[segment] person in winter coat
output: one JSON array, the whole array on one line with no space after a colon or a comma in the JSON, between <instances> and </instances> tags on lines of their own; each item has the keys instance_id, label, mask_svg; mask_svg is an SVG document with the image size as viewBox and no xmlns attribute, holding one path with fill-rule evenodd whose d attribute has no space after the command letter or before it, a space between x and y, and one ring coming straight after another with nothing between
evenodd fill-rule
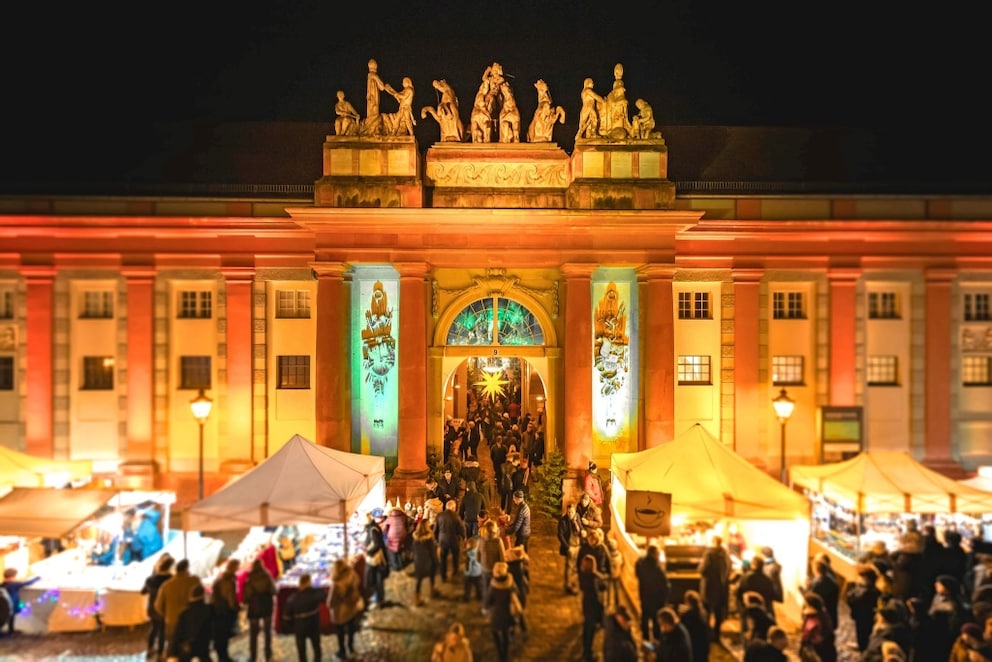
<instances>
[{"instance_id":1,"label":"person in winter coat","mask_svg":"<svg viewBox=\"0 0 992 662\"><path fill-rule=\"evenodd\" d=\"M370 591L370 608L383 605L386 601L385 580L389 572L389 565L385 555L386 550L383 532L377 520L375 512L366 513L367 521L365 526L364 551L366 560L364 581L366 590Z\"/></svg>"},{"instance_id":2,"label":"person in winter coat","mask_svg":"<svg viewBox=\"0 0 992 662\"><path fill-rule=\"evenodd\" d=\"M765 573L772 581L773 586L775 590L775 598L769 607L774 614L774 602L782 603L784 600L784 591L782 581L782 567L775 557L773 549L769 546L763 546L760 551L763 560Z\"/></svg>"},{"instance_id":3,"label":"person in winter coat","mask_svg":"<svg viewBox=\"0 0 992 662\"><path fill-rule=\"evenodd\" d=\"M152 508L141 511L139 520L134 535L130 540L131 560L139 562L154 555L162 549L164 545L163 538L159 528L160 524L161 514L158 510Z\"/></svg>"},{"instance_id":4,"label":"person in winter coat","mask_svg":"<svg viewBox=\"0 0 992 662\"><path fill-rule=\"evenodd\" d=\"M764 559L760 556L755 556L751 561L751 569L745 573L738 585L735 596L738 605L745 605L744 596L750 592L758 594L761 599L761 607L765 612L772 625L775 623L775 618L773 605L776 595L774 583L764 570ZM764 638L767 631L759 614L755 620L762 634L760 638Z\"/></svg>"},{"instance_id":5,"label":"person in winter coat","mask_svg":"<svg viewBox=\"0 0 992 662\"><path fill-rule=\"evenodd\" d=\"M338 658L344 658L355 653L354 638L358 628L359 617L364 609L361 581L355 569L343 558L338 558L333 562L331 577L331 585L328 592L327 601L331 619L334 625L338 644Z\"/></svg>"},{"instance_id":6,"label":"person in winter coat","mask_svg":"<svg viewBox=\"0 0 992 662\"><path fill-rule=\"evenodd\" d=\"M483 577L482 566L478 559L479 540L478 535L467 540L465 544L465 555L466 561L465 568L463 572L464 592L463 601L468 603L474 590L477 598L481 601L483 600L483 589L482 585Z\"/></svg>"},{"instance_id":7,"label":"person in winter coat","mask_svg":"<svg viewBox=\"0 0 992 662\"><path fill-rule=\"evenodd\" d=\"M506 561L510 575L513 579L521 609L520 613L516 615L516 621L525 637L527 632L527 625L524 613L530 588L529 558L523 547L512 547L506 551Z\"/></svg>"},{"instance_id":8,"label":"person in winter coat","mask_svg":"<svg viewBox=\"0 0 992 662\"><path fill-rule=\"evenodd\" d=\"M693 662L693 651L688 631L680 622L676 611L668 606L659 610L657 617L661 635L656 644L656 659L668 662Z\"/></svg>"},{"instance_id":9,"label":"person in winter coat","mask_svg":"<svg viewBox=\"0 0 992 662\"><path fill-rule=\"evenodd\" d=\"M731 564L729 555L722 545L722 537L713 535L711 547L707 548L701 560L698 570L700 574L700 586L699 591L707 611L713 616L713 634L714 640L719 642L721 627L727 616L729 597L729 583Z\"/></svg>"},{"instance_id":10,"label":"person in winter coat","mask_svg":"<svg viewBox=\"0 0 992 662\"><path fill-rule=\"evenodd\" d=\"M890 604L879 609L877 613L876 624L871 633L868 644L861 658L862 662L883 662L882 647L887 642L896 643L908 658L913 648L913 634L908 624L899 610L894 605ZM930 658L936 660L940 658Z\"/></svg>"},{"instance_id":11,"label":"person in winter coat","mask_svg":"<svg viewBox=\"0 0 992 662\"><path fill-rule=\"evenodd\" d=\"M603 524L603 517L600 507L596 505L588 493L584 492L580 498L576 510L581 524L584 531L596 528L602 528Z\"/></svg>"},{"instance_id":12,"label":"person in winter coat","mask_svg":"<svg viewBox=\"0 0 992 662\"><path fill-rule=\"evenodd\" d=\"M812 592L820 596L835 629L838 622L838 610L840 594L839 585L828 565L824 561L814 559L812 566L813 573L805 588L804 593Z\"/></svg>"},{"instance_id":13,"label":"person in winter coat","mask_svg":"<svg viewBox=\"0 0 992 662\"><path fill-rule=\"evenodd\" d=\"M596 629L602 625L604 611L603 592L602 588L607 576L599 570L594 556L588 554L581 557L578 575L579 587L581 595L583 619L582 633L583 655L584 662L590 662L594 661L593 650L593 642Z\"/></svg>"},{"instance_id":14,"label":"person in winter coat","mask_svg":"<svg viewBox=\"0 0 992 662\"><path fill-rule=\"evenodd\" d=\"M173 641L180 614L188 604L192 588L201 584L201 580L189 572L189 560L183 559L176 564L174 576L163 583L158 591L154 605L156 611L163 616L166 641L171 645Z\"/></svg>"},{"instance_id":15,"label":"person in winter coat","mask_svg":"<svg viewBox=\"0 0 992 662\"><path fill-rule=\"evenodd\" d=\"M875 619L880 593L875 585L878 577L877 573L872 566L863 565L858 568L858 579L846 585L844 599L849 608L850 617L854 622L858 650L864 652L867 647Z\"/></svg>"},{"instance_id":16,"label":"person in winter coat","mask_svg":"<svg viewBox=\"0 0 992 662\"><path fill-rule=\"evenodd\" d=\"M788 645L788 635L782 628L772 627L769 631L767 640L754 640L746 646L743 662L789 662L790 658L784 652Z\"/></svg>"},{"instance_id":17,"label":"person in winter coat","mask_svg":"<svg viewBox=\"0 0 992 662\"><path fill-rule=\"evenodd\" d=\"M528 543L531 533L531 513L529 505L525 501L525 492L518 490L513 493L513 505L510 515L510 521L506 528L505 532L507 536L514 536L513 546L523 546L525 550L528 548Z\"/></svg>"},{"instance_id":18,"label":"person in winter coat","mask_svg":"<svg viewBox=\"0 0 992 662\"><path fill-rule=\"evenodd\" d=\"M505 562L500 561L494 564L493 576L486 600L486 605L490 619L490 624L499 662L506 662L509 658L509 643L510 629L514 623L513 602L517 595L513 579Z\"/></svg>"},{"instance_id":19,"label":"person in winter coat","mask_svg":"<svg viewBox=\"0 0 992 662\"><path fill-rule=\"evenodd\" d=\"M478 547L478 558L482 571L482 597L484 606L488 601L488 593L493 575L495 564L499 562L505 562L505 549L502 538L500 537L497 523L493 520L488 520L482 525Z\"/></svg>"},{"instance_id":20,"label":"person in winter coat","mask_svg":"<svg viewBox=\"0 0 992 662\"><path fill-rule=\"evenodd\" d=\"M804 596L804 605L802 611L802 625L800 641L800 649L806 648L816 653L822 662L837 662L837 654L835 643L834 626L821 597L817 593L807 592Z\"/></svg>"},{"instance_id":21,"label":"person in winter coat","mask_svg":"<svg viewBox=\"0 0 992 662\"><path fill-rule=\"evenodd\" d=\"M470 642L465 635L465 630L461 623L456 621L449 628L440 642L436 643L431 655L431 662L473 662L473 656Z\"/></svg>"},{"instance_id":22,"label":"person in winter coat","mask_svg":"<svg viewBox=\"0 0 992 662\"><path fill-rule=\"evenodd\" d=\"M621 604L617 604L613 611L607 616L604 627L604 633L602 649L603 655L602 662L637 662L638 658L637 647L631 632L632 628L633 618L625 606Z\"/></svg>"},{"instance_id":23,"label":"person in winter coat","mask_svg":"<svg viewBox=\"0 0 992 662\"><path fill-rule=\"evenodd\" d=\"M683 603L679 606L678 613L680 622L685 628L689 635L693 655L692 662L708 662L711 648L712 635L709 623L709 616L702 604L702 599L697 591L689 590L683 594Z\"/></svg>"},{"instance_id":24,"label":"person in winter coat","mask_svg":"<svg viewBox=\"0 0 992 662\"><path fill-rule=\"evenodd\" d=\"M649 544L644 554L635 562L634 570L638 585L638 593L641 605L641 616L640 623L642 640L647 641L660 639L658 623L655 617L659 609L668 605L671 587L669 580L660 558L660 548L654 544Z\"/></svg>"},{"instance_id":25,"label":"person in winter coat","mask_svg":"<svg viewBox=\"0 0 992 662\"><path fill-rule=\"evenodd\" d=\"M435 584L435 576L437 572L438 555L432 527L428 520L421 520L413 534L413 561L415 582L415 606L421 606L425 603L421 597L421 587L424 579L428 579L432 596L436 595Z\"/></svg>"},{"instance_id":26,"label":"person in winter coat","mask_svg":"<svg viewBox=\"0 0 992 662\"><path fill-rule=\"evenodd\" d=\"M322 655L320 637L320 607L325 598L323 592L312 584L312 577L308 572L299 576L298 587L286 602L282 618L290 624L294 635L299 662L308 662L307 643L312 645L314 662L320 662Z\"/></svg>"},{"instance_id":27,"label":"person in winter coat","mask_svg":"<svg viewBox=\"0 0 992 662\"><path fill-rule=\"evenodd\" d=\"M409 533L410 523L406 514L399 506L394 506L388 514L381 528L385 539L385 550L391 569L397 572L403 568L403 561L402 556L407 543Z\"/></svg>"},{"instance_id":28,"label":"person in winter coat","mask_svg":"<svg viewBox=\"0 0 992 662\"><path fill-rule=\"evenodd\" d=\"M196 583L190 590L187 603L179 615L174 632L171 646L172 650L171 656L177 657L180 662L190 662L195 658L202 661L211 659L209 651L213 628L212 619L213 614L210 606L205 603L205 591L202 584Z\"/></svg>"},{"instance_id":29,"label":"person in winter coat","mask_svg":"<svg viewBox=\"0 0 992 662\"><path fill-rule=\"evenodd\" d=\"M446 503L445 508L437 517L434 526L434 535L438 548L440 564L440 573L442 581L448 581L449 575L449 559L451 562L451 577L456 579L459 566L460 551L465 537L465 527L463 522L456 512L458 505L456 501L452 500Z\"/></svg>"},{"instance_id":30,"label":"person in winter coat","mask_svg":"<svg viewBox=\"0 0 992 662\"><path fill-rule=\"evenodd\" d=\"M231 662L229 651L229 643L235 625L237 621L240 608L237 592L236 574L240 566L240 561L236 559L231 559L227 562L224 572L214 581L211 592L211 605L213 613L213 634L214 648L217 653L219 662Z\"/></svg>"},{"instance_id":31,"label":"person in winter coat","mask_svg":"<svg viewBox=\"0 0 992 662\"><path fill-rule=\"evenodd\" d=\"M968 611L962 603L960 596L960 586L957 580L949 575L939 575L934 585L935 593L928 612L933 625L934 652L938 659L943 660L948 658L952 647L964 624L970 620Z\"/></svg>"},{"instance_id":32,"label":"person in winter coat","mask_svg":"<svg viewBox=\"0 0 992 662\"><path fill-rule=\"evenodd\" d=\"M482 494L477 490L477 481L471 480L466 480L466 491L458 507L458 513L465 527L465 539L471 538L477 535L479 523L479 516L486 511L486 500Z\"/></svg>"},{"instance_id":33,"label":"person in winter coat","mask_svg":"<svg viewBox=\"0 0 992 662\"><path fill-rule=\"evenodd\" d=\"M148 649L149 656L154 655L161 658L164 654L166 641L163 616L155 610L155 604L158 592L163 583L172 577L172 571L175 561L171 555L163 554L159 559L152 574L147 577L141 590L141 595L147 595L147 614L149 618Z\"/></svg>"},{"instance_id":34,"label":"person in winter coat","mask_svg":"<svg viewBox=\"0 0 992 662\"><path fill-rule=\"evenodd\" d=\"M250 662L258 661L258 636L261 631L263 635L265 660L269 662L273 659L272 652L272 620L277 589L274 579L265 567L260 559L256 558L252 563L251 569L247 576L242 595L242 601L247 607L247 618L249 626L249 636Z\"/></svg>"},{"instance_id":35,"label":"person in winter coat","mask_svg":"<svg viewBox=\"0 0 992 662\"><path fill-rule=\"evenodd\" d=\"M565 593L575 595L578 591L578 566L579 552L582 541L582 527L578 517L574 503L568 503L558 522L557 529L557 536L559 543L559 554L564 557L564 568L563 585Z\"/></svg>"}]
</instances>

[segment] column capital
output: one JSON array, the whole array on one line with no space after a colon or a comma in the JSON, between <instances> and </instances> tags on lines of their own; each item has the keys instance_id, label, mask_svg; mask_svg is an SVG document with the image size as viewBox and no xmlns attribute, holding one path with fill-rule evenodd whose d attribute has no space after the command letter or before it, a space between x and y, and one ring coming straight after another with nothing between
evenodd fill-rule
<instances>
[{"instance_id":1,"label":"column capital","mask_svg":"<svg viewBox=\"0 0 992 662\"><path fill-rule=\"evenodd\" d=\"M589 279L599 266L598 264L578 263L564 263L559 268L560 273L568 279L576 279L585 278Z\"/></svg>"},{"instance_id":2,"label":"column capital","mask_svg":"<svg viewBox=\"0 0 992 662\"><path fill-rule=\"evenodd\" d=\"M22 275L29 281L43 283L52 281L57 273L57 268L53 265L22 265L19 270Z\"/></svg>"},{"instance_id":3,"label":"column capital","mask_svg":"<svg viewBox=\"0 0 992 662\"><path fill-rule=\"evenodd\" d=\"M142 283L150 283L154 281L158 272L157 268L153 265L125 265L120 268L121 275L125 277L129 283L141 284Z\"/></svg>"},{"instance_id":4,"label":"column capital","mask_svg":"<svg viewBox=\"0 0 992 662\"><path fill-rule=\"evenodd\" d=\"M636 271L638 282L661 281L672 281L677 270L676 265L656 264L650 264L639 267Z\"/></svg>"},{"instance_id":5,"label":"column capital","mask_svg":"<svg viewBox=\"0 0 992 662\"><path fill-rule=\"evenodd\" d=\"M309 264L316 279L331 278L335 278L342 279L346 273L350 268L348 264L343 262L313 262Z\"/></svg>"},{"instance_id":6,"label":"column capital","mask_svg":"<svg viewBox=\"0 0 992 662\"><path fill-rule=\"evenodd\" d=\"M396 270L401 278L425 278L431 273L432 269L430 263L426 262L414 261L416 262L393 262L392 265Z\"/></svg>"},{"instance_id":7,"label":"column capital","mask_svg":"<svg viewBox=\"0 0 992 662\"><path fill-rule=\"evenodd\" d=\"M951 284L959 275L959 271L956 267L942 266L927 267L924 273L927 284Z\"/></svg>"},{"instance_id":8,"label":"column capital","mask_svg":"<svg viewBox=\"0 0 992 662\"><path fill-rule=\"evenodd\" d=\"M836 284L853 283L860 278L863 272L860 267L837 266L827 268L827 277L831 284L838 283Z\"/></svg>"},{"instance_id":9,"label":"column capital","mask_svg":"<svg viewBox=\"0 0 992 662\"><path fill-rule=\"evenodd\" d=\"M254 280L255 272L254 267L224 266L219 270L227 282L250 282Z\"/></svg>"},{"instance_id":10,"label":"column capital","mask_svg":"<svg viewBox=\"0 0 992 662\"><path fill-rule=\"evenodd\" d=\"M763 278L765 274L764 268L742 267L740 268L733 268L731 272L732 278L734 283L759 283Z\"/></svg>"}]
</instances>

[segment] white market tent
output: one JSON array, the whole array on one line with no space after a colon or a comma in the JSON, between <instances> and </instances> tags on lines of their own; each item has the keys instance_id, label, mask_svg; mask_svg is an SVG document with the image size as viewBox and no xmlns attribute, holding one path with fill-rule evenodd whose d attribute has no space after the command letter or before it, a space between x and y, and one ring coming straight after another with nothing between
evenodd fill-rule
<instances>
[{"instance_id":1,"label":"white market tent","mask_svg":"<svg viewBox=\"0 0 992 662\"><path fill-rule=\"evenodd\" d=\"M350 516L364 507L381 506L385 500L385 474L384 457L351 453L319 446L299 435L294 435L282 448L238 479L190 507L184 514L183 530L204 531L219 531L245 529L255 526L270 526L300 523L329 524L345 524Z\"/></svg>"},{"instance_id":2,"label":"white market tent","mask_svg":"<svg viewBox=\"0 0 992 662\"><path fill-rule=\"evenodd\" d=\"M793 466L789 471L792 483L810 490L839 505L856 513L925 513L942 514L965 513L978 514L992 512L992 493L947 477L917 462L907 451L863 451L849 460L823 465Z\"/></svg>"},{"instance_id":3,"label":"white market tent","mask_svg":"<svg viewBox=\"0 0 992 662\"><path fill-rule=\"evenodd\" d=\"M58 538L75 529L112 501L120 493L114 489L59 489L39 487L15 487L0 499L0 535L9 536Z\"/></svg>"},{"instance_id":4,"label":"white market tent","mask_svg":"<svg viewBox=\"0 0 992 662\"><path fill-rule=\"evenodd\" d=\"M785 611L790 619L797 620L802 600L796 589L805 578L808 550L810 504L807 499L752 464L697 423L674 439L647 450L633 453L614 453L612 457L613 492L610 500L615 520L622 524L626 506L626 491L637 490L671 493L673 530L678 522L707 521L737 526L752 550L768 545L774 549L776 559L783 567L783 585L786 591ZM625 534L629 550L634 549L632 539Z\"/></svg>"},{"instance_id":5,"label":"white market tent","mask_svg":"<svg viewBox=\"0 0 992 662\"><path fill-rule=\"evenodd\" d=\"M67 484L90 479L92 475L92 462L88 460L59 460L39 457L0 446L0 488L8 486L19 487L62 487Z\"/></svg>"}]
</instances>

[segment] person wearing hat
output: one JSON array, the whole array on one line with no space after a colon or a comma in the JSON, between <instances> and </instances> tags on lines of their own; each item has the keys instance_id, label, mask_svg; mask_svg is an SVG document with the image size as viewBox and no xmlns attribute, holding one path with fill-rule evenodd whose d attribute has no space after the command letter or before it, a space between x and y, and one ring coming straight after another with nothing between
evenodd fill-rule
<instances>
[{"instance_id":1,"label":"person wearing hat","mask_svg":"<svg viewBox=\"0 0 992 662\"><path fill-rule=\"evenodd\" d=\"M895 605L889 604L878 609L876 625L872 631L868 645L861 658L866 662L879 662L883 659L882 649L884 642L895 642L907 656L913 649L913 633L905 619ZM931 658L937 660L942 658ZM943 659L947 659L946 655Z\"/></svg>"},{"instance_id":2,"label":"person wearing hat","mask_svg":"<svg viewBox=\"0 0 992 662\"><path fill-rule=\"evenodd\" d=\"M590 461L587 466L587 470L583 479L583 488L585 493L588 494L597 507L602 509L604 501L604 493L602 481L598 474L598 468L595 462Z\"/></svg>"},{"instance_id":3,"label":"person wearing hat","mask_svg":"<svg viewBox=\"0 0 992 662\"><path fill-rule=\"evenodd\" d=\"M290 624L295 641L299 662L308 662L307 643L309 642L313 651L313 659L319 662L321 658L320 608L325 600L325 595L323 591L312 584L312 577L308 572L299 576L298 587L288 599L283 610L282 618Z\"/></svg>"},{"instance_id":4,"label":"person wearing hat","mask_svg":"<svg viewBox=\"0 0 992 662\"><path fill-rule=\"evenodd\" d=\"M984 643L982 626L974 622L970 622L963 625L959 635L953 644L949 659L949 662L967 662L968 658L968 652L981 647Z\"/></svg>"},{"instance_id":5,"label":"person wearing hat","mask_svg":"<svg viewBox=\"0 0 992 662\"><path fill-rule=\"evenodd\" d=\"M529 505L525 502L525 495L522 490L518 490L513 493L512 499L513 503L510 515L510 521L506 528L505 533L508 536L514 536L514 542L513 546L523 547L526 552L531 532L531 514Z\"/></svg>"},{"instance_id":6,"label":"person wearing hat","mask_svg":"<svg viewBox=\"0 0 992 662\"><path fill-rule=\"evenodd\" d=\"M498 656L499 662L507 662L509 654L509 643L510 629L514 623L515 619L513 603L515 599L519 601L513 579L509 572L507 562L499 561L493 565L492 579L486 595L486 608L489 614L492 633Z\"/></svg>"},{"instance_id":7,"label":"person wearing hat","mask_svg":"<svg viewBox=\"0 0 992 662\"><path fill-rule=\"evenodd\" d=\"M577 514L584 530L603 527L603 518L601 510L593 501L589 493L583 492L576 507Z\"/></svg>"},{"instance_id":8,"label":"person wearing hat","mask_svg":"<svg viewBox=\"0 0 992 662\"><path fill-rule=\"evenodd\" d=\"M764 572L772 581L775 592L775 597L774 602L782 603L784 600L784 592L781 575L782 571L782 566L775 558L773 549L769 546L763 546L759 552L764 560ZM775 605L771 605L772 610Z\"/></svg>"}]
</instances>

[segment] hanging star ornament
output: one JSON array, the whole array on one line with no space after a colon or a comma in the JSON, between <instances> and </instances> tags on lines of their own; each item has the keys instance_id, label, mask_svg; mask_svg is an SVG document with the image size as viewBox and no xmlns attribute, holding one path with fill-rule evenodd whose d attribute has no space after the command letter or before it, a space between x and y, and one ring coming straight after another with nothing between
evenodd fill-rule
<instances>
[{"instance_id":1,"label":"hanging star ornament","mask_svg":"<svg viewBox=\"0 0 992 662\"><path fill-rule=\"evenodd\" d=\"M493 373L484 373L481 380L473 385L483 387L482 392L484 397L488 397L492 399L496 396L504 396L505 392L503 386L509 384L509 380L503 379L503 371Z\"/></svg>"}]
</instances>

